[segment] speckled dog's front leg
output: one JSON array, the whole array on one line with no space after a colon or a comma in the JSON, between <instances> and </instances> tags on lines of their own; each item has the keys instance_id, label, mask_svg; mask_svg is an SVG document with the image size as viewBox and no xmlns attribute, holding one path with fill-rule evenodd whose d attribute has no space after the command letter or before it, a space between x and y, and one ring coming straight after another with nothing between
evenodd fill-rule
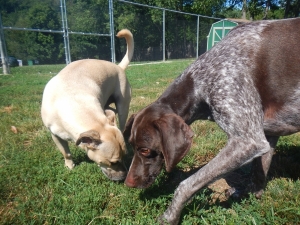
<instances>
[{"instance_id":1,"label":"speckled dog's front leg","mask_svg":"<svg viewBox=\"0 0 300 225\"><path fill-rule=\"evenodd\" d=\"M232 137L228 142L226 146L221 150L219 154L206 165L193 175L181 182L175 192L172 202L168 208L163 215L159 219L160 224L168 224L175 225L179 223L180 217L181 212L186 203L192 198L194 194L206 185L214 181L221 176L239 167L245 163L250 161L257 157L261 156L270 150L270 145L265 139L259 142L252 139L248 139L239 137Z\"/></svg>"}]
</instances>

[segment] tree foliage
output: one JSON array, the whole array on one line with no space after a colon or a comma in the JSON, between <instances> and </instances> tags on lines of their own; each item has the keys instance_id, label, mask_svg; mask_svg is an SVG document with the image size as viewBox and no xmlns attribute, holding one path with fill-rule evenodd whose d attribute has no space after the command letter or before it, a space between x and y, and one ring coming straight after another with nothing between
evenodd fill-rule
<instances>
[{"instance_id":1,"label":"tree foliage","mask_svg":"<svg viewBox=\"0 0 300 225\"><path fill-rule=\"evenodd\" d=\"M163 0L132 0L132 2L174 10L213 17L224 18L239 18L243 16L242 9L246 10L244 16L249 20L272 19L279 19L299 16L300 0ZM163 11L156 9L127 4L114 0L114 17L115 33L122 28L128 28L134 33L136 49L141 49L134 54L136 59L156 60L155 55L162 53L162 31ZM0 10L4 26L9 27L27 28L51 30L62 30L60 0L0 0ZM42 63L64 63L63 35L59 33L19 31L5 30L5 35L9 54L24 60L37 59ZM104 34L110 34L108 7L108 0L66 0L69 31ZM188 15L165 11L166 31L166 57L183 57L195 55L194 44L195 46L197 17ZM110 60L110 37L70 34L71 56L72 60L83 58L98 58ZM200 18L200 39L204 41L211 23L216 21ZM116 39L116 54L119 61L123 55L126 47L123 41Z\"/></svg>"}]
</instances>

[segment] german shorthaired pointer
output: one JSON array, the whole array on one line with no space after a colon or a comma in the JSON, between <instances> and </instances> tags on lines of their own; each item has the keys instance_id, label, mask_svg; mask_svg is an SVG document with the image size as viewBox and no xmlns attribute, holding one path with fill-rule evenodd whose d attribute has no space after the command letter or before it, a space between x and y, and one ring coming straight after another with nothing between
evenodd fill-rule
<instances>
[{"instance_id":1,"label":"german shorthaired pointer","mask_svg":"<svg viewBox=\"0 0 300 225\"><path fill-rule=\"evenodd\" d=\"M184 157L189 150L192 142L193 132L188 125L199 119L210 119L216 122L226 133L228 137L227 145L222 149L215 158L193 175L181 182L176 190L171 204L165 212L159 219L160 223L178 224L182 210L185 204L198 190L212 182L221 176L247 163L252 161L252 173L251 190L258 198L262 195L268 170L270 165L274 149L280 136L293 134L300 130L300 18L283 20L255 22L241 25L233 29L225 38L209 51L202 55L181 74L155 102L140 111L128 120L124 133L134 148L134 157L126 179L125 184L130 187L144 188L149 187L161 170L164 162L168 173Z\"/></svg>"}]
</instances>

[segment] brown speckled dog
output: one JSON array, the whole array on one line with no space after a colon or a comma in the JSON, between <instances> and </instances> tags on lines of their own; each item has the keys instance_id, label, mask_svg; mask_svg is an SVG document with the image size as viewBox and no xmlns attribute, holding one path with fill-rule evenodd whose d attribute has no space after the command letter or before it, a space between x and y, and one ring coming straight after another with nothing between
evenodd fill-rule
<instances>
[{"instance_id":1,"label":"brown speckled dog","mask_svg":"<svg viewBox=\"0 0 300 225\"><path fill-rule=\"evenodd\" d=\"M201 188L223 175L249 162L253 161L252 181L249 187L259 198L263 191L273 152L279 137L300 131L300 18L275 21L261 21L242 25L235 28L220 42L209 51L202 55L180 75L156 101L130 118L123 134L130 135L129 142L134 146L134 157L125 182L126 186L144 188L151 184L159 173L165 162L167 172L171 170L185 155L189 150L192 142L193 132L188 125L199 119L210 119L215 121L226 133L228 137L227 145L210 162L189 178L181 182L176 190L171 204L160 219L161 223L178 224L182 210L186 202Z\"/></svg>"},{"instance_id":2,"label":"brown speckled dog","mask_svg":"<svg viewBox=\"0 0 300 225\"><path fill-rule=\"evenodd\" d=\"M127 44L127 52L123 59L119 65L106 61L93 59L86 59L73 62L68 65L47 83L43 95L41 113L44 124L51 132L54 141L65 158L65 164L68 168L73 169L74 165L68 145L68 141L73 141L85 150L89 158L98 164L106 176L113 180L121 180L125 178L127 172L122 163L122 158L126 151L126 146L121 132L117 126L114 112L108 108L111 103L115 103L119 121L120 129L123 130L127 119L131 95L130 85L126 77L125 71L132 57L134 48L133 37L130 31L123 29L116 35L119 37L125 37Z\"/></svg>"}]
</instances>

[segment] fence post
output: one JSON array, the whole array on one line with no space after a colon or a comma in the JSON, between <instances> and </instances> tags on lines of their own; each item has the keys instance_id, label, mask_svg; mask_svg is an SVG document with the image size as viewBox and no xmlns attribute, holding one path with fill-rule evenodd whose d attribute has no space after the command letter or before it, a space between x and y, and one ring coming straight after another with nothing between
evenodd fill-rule
<instances>
[{"instance_id":1,"label":"fence post","mask_svg":"<svg viewBox=\"0 0 300 225\"><path fill-rule=\"evenodd\" d=\"M198 58L199 54L198 50L199 48L199 16L197 16L197 40L196 44L197 42L196 51L196 58Z\"/></svg>"},{"instance_id":2,"label":"fence post","mask_svg":"<svg viewBox=\"0 0 300 225\"><path fill-rule=\"evenodd\" d=\"M163 9L163 61L165 61L165 9Z\"/></svg>"},{"instance_id":3,"label":"fence post","mask_svg":"<svg viewBox=\"0 0 300 225\"><path fill-rule=\"evenodd\" d=\"M3 74L5 74L5 75L10 73L10 71L7 60L8 59L7 56L6 46L5 42L3 26L2 24L1 13L0 16L0 51L1 59L3 70Z\"/></svg>"},{"instance_id":4,"label":"fence post","mask_svg":"<svg viewBox=\"0 0 300 225\"><path fill-rule=\"evenodd\" d=\"M222 37L221 38L223 39L225 35L225 20L223 20L222 25Z\"/></svg>"},{"instance_id":5,"label":"fence post","mask_svg":"<svg viewBox=\"0 0 300 225\"><path fill-rule=\"evenodd\" d=\"M69 36L67 20L66 7L66 5L65 0L60 0L61 8L62 25L64 41L65 55L66 64L69 64L71 61L70 51L69 40Z\"/></svg>"},{"instance_id":6,"label":"fence post","mask_svg":"<svg viewBox=\"0 0 300 225\"><path fill-rule=\"evenodd\" d=\"M116 60L115 59L115 43L114 26L113 9L113 1L111 0L109 0L109 7L110 23L110 28L111 44L111 59L114 64Z\"/></svg>"}]
</instances>

